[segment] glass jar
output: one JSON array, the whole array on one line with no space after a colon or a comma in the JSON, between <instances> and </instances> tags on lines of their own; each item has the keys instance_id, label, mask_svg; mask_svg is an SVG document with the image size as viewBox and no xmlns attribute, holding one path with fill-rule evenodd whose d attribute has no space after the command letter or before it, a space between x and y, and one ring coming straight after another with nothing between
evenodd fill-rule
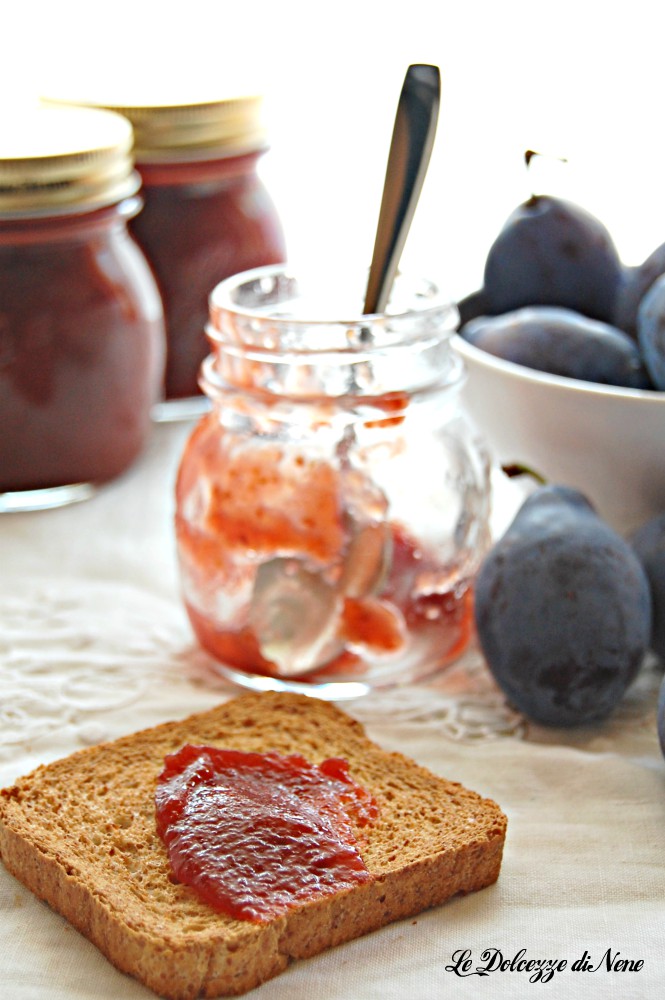
<instances>
[{"instance_id":1,"label":"glass jar","mask_svg":"<svg viewBox=\"0 0 665 1000\"><path fill-rule=\"evenodd\" d=\"M442 300L434 286L398 279L387 315L359 316L362 289L345 311L337 276L327 276L335 298L327 305L315 287L303 285L284 268L271 267L231 277L211 293L209 335L214 350L202 367L202 385L214 409L200 420L184 450L177 481L176 532L184 600L195 634L225 677L248 688L301 690L336 699L431 676L462 655L472 637L472 582L488 542L489 476L487 456L457 408L463 370L448 341L457 321L457 310Z\"/></svg>"},{"instance_id":2,"label":"glass jar","mask_svg":"<svg viewBox=\"0 0 665 1000\"><path fill-rule=\"evenodd\" d=\"M151 411L161 391L164 351L163 313L158 289L144 256L129 234L126 223L140 209L139 182L131 161L132 127L122 117L101 111L32 109L4 122L0 145L0 463L0 511L48 508L91 496L96 486L125 472L142 450L151 431Z\"/></svg>"},{"instance_id":3,"label":"glass jar","mask_svg":"<svg viewBox=\"0 0 665 1000\"><path fill-rule=\"evenodd\" d=\"M90 106L103 106L126 116L133 125L135 136L134 158L142 180L143 210L131 223L131 230L152 265L162 295L166 319L167 350L164 401L155 412L157 419L179 419L200 413L208 404L198 387L199 368L208 351L205 335L208 293L219 281L237 272L286 260L283 231L274 205L256 168L267 147L261 116L262 101L256 96L202 102L151 104L109 101L75 101Z\"/></svg>"}]
</instances>

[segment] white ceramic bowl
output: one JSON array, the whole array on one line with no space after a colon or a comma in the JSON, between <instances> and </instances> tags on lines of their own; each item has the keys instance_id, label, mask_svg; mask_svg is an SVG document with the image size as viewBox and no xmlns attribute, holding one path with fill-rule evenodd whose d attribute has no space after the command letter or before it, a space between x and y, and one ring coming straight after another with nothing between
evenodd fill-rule
<instances>
[{"instance_id":1,"label":"white ceramic bowl","mask_svg":"<svg viewBox=\"0 0 665 1000\"><path fill-rule=\"evenodd\" d=\"M535 469L551 482L573 486L585 493L605 519L624 535L665 509L665 392L625 389L550 375L499 359L455 336L452 344L464 360L468 374L461 398L468 414L484 437L497 464L522 463Z\"/></svg>"}]
</instances>

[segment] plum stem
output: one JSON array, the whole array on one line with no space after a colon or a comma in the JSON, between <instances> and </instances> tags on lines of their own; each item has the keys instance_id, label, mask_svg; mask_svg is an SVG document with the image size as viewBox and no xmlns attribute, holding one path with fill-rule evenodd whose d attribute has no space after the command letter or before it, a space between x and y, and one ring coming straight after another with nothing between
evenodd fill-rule
<instances>
[{"instance_id":1,"label":"plum stem","mask_svg":"<svg viewBox=\"0 0 665 1000\"><path fill-rule=\"evenodd\" d=\"M530 467L519 463L512 463L501 465L502 472L509 478L517 478L521 476L528 475L540 485L547 485L547 480L542 474Z\"/></svg>"},{"instance_id":2,"label":"plum stem","mask_svg":"<svg viewBox=\"0 0 665 1000\"><path fill-rule=\"evenodd\" d=\"M531 149L527 149L524 154L525 165L528 168L535 157L545 157L552 158L562 163L568 163L568 159L566 157L558 156L552 156L552 154L545 154Z\"/></svg>"}]
</instances>

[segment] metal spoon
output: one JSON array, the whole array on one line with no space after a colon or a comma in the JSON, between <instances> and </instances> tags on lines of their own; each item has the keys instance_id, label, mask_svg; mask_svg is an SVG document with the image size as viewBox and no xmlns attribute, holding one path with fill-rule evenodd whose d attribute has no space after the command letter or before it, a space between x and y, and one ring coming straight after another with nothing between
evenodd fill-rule
<instances>
[{"instance_id":1,"label":"metal spoon","mask_svg":"<svg viewBox=\"0 0 665 1000\"><path fill-rule=\"evenodd\" d=\"M389 154L373 254L363 310L364 314L383 312L386 307L426 173L434 141L440 101L440 75L438 67L431 65L415 64L408 67L399 100Z\"/></svg>"}]
</instances>

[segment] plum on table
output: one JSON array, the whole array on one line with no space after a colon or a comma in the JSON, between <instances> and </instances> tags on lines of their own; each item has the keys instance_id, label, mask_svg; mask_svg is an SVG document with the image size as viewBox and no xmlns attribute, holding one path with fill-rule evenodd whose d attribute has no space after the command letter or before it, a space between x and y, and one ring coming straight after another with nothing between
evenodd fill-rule
<instances>
[{"instance_id":1,"label":"plum on table","mask_svg":"<svg viewBox=\"0 0 665 1000\"><path fill-rule=\"evenodd\" d=\"M630 539L632 545L645 570L651 590L653 614L652 621L651 649L665 665L665 512L651 519L634 532Z\"/></svg>"},{"instance_id":2,"label":"plum on table","mask_svg":"<svg viewBox=\"0 0 665 1000\"><path fill-rule=\"evenodd\" d=\"M631 546L602 521L583 494L569 487L548 485L537 488L522 505L511 525L486 556L476 581L475 614L479 641L492 674L512 704L532 720L545 725L566 726L589 723L606 717L617 705L637 673L649 644L651 624L651 599L646 573Z\"/></svg>"}]
</instances>

